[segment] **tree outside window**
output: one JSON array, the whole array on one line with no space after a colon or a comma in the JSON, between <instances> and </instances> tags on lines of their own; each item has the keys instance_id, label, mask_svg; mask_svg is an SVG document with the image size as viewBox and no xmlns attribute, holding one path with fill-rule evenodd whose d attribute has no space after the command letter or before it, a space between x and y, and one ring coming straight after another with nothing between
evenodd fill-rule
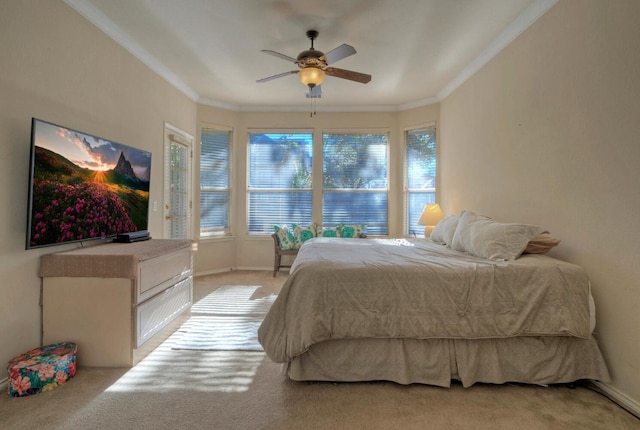
<instances>
[{"instance_id":1,"label":"tree outside window","mask_svg":"<svg viewBox=\"0 0 640 430\"><path fill-rule=\"evenodd\" d=\"M424 236L424 226L418 225L418 221L426 204L431 203L436 203L436 176L437 158L436 131L434 126L405 131L406 159L406 169L405 176L406 198L405 204L406 210L405 235Z\"/></svg>"},{"instance_id":2,"label":"tree outside window","mask_svg":"<svg viewBox=\"0 0 640 430\"><path fill-rule=\"evenodd\" d=\"M323 225L334 226L341 224L366 224L366 232L371 235L388 235L388 133L347 133L343 134L325 133L323 137Z\"/></svg>"}]
</instances>

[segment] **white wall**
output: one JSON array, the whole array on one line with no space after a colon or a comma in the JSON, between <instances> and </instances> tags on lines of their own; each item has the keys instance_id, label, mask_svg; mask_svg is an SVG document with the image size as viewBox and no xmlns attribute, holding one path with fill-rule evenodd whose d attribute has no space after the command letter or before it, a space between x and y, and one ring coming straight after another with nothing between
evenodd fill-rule
<instances>
[{"instance_id":1,"label":"white wall","mask_svg":"<svg viewBox=\"0 0 640 430\"><path fill-rule=\"evenodd\" d=\"M611 387L640 406L640 263L640 230L637 223L640 210L640 74L640 1L561 0L488 64L441 103L440 153L441 199L445 212L454 213L467 208L503 221L526 222L541 225L563 241L552 254L585 267L590 276L597 307L598 338L613 378Z\"/></svg>"},{"instance_id":2,"label":"white wall","mask_svg":"<svg viewBox=\"0 0 640 430\"><path fill-rule=\"evenodd\" d=\"M163 159L163 126L165 121L195 135L196 104L174 88L61 1L12 0L3 2L0 14L0 190L0 316L0 363L5 363L18 354L40 345L40 281L38 274L40 256L46 253L63 251L78 246L70 245L25 251L31 117L36 117L152 152L151 200L162 201ZM151 214L149 228L153 237L162 238L162 215L160 211Z\"/></svg>"}]
</instances>

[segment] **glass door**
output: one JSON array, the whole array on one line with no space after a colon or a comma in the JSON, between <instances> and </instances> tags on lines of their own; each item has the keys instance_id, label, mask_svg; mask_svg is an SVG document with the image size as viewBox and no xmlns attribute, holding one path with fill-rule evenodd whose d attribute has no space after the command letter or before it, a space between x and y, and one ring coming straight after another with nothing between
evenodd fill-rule
<instances>
[{"instance_id":1,"label":"glass door","mask_svg":"<svg viewBox=\"0 0 640 430\"><path fill-rule=\"evenodd\" d=\"M164 190L164 237L174 239L191 239L192 211L192 178L192 153L193 137L169 124L165 124L165 167Z\"/></svg>"}]
</instances>

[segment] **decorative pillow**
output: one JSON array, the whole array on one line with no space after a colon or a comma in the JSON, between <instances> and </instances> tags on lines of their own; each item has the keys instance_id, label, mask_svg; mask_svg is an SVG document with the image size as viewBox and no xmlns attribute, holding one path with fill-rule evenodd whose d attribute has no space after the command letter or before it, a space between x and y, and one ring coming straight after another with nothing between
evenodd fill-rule
<instances>
[{"instance_id":1,"label":"decorative pillow","mask_svg":"<svg viewBox=\"0 0 640 430\"><path fill-rule=\"evenodd\" d=\"M343 224L340 228L340 236L346 238L358 238L364 233L365 225L347 225Z\"/></svg>"},{"instance_id":2,"label":"decorative pillow","mask_svg":"<svg viewBox=\"0 0 640 430\"><path fill-rule=\"evenodd\" d=\"M433 229L429 238L433 241L438 243L442 243L450 246L452 242L453 238L460 216L458 215L449 215L440 221Z\"/></svg>"},{"instance_id":3,"label":"decorative pillow","mask_svg":"<svg viewBox=\"0 0 640 430\"><path fill-rule=\"evenodd\" d=\"M295 249L294 247L295 239L294 234L292 229L285 225L277 226L279 225L274 225L274 228L277 238L280 249L284 250L288 250Z\"/></svg>"},{"instance_id":4,"label":"decorative pillow","mask_svg":"<svg viewBox=\"0 0 640 430\"><path fill-rule=\"evenodd\" d=\"M472 223L481 220L490 220L490 218L476 214L471 211L463 210L459 216L458 222L450 246L452 248L459 251L468 252L468 244L472 239L470 230Z\"/></svg>"},{"instance_id":5,"label":"decorative pillow","mask_svg":"<svg viewBox=\"0 0 640 430\"><path fill-rule=\"evenodd\" d=\"M533 225L497 222L487 217L468 211L462 211L453 239L452 246L455 250L464 251L479 257L494 260L514 260L520 256L531 239L543 232L542 228Z\"/></svg>"},{"instance_id":6,"label":"decorative pillow","mask_svg":"<svg viewBox=\"0 0 640 430\"><path fill-rule=\"evenodd\" d=\"M550 251L553 247L557 246L561 241L558 239L550 235L549 232L543 232L530 240L525 249L523 253L534 254L545 254Z\"/></svg>"},{"instance_id":7,"label":"decorative pillow","mask_svg":"<svg viewBox=\"0 0 640 430\"><path fill-rule=\"evenodd\" d=\"M304 242L316 236L316 230L315 225L301 226L293 224L294 245L294 249L299 249Z\"/></svg>"},{"instance_id":8,"label":"decorative pillow","mask_svg":"<svg viewBox=\"0 0 640 430\"><path fill-rule=\"evenodd\" d=\"M330 227L325 227L323 226L318 228L317 235L319 237L341 237L340 232L340 227L342 226Z\"/></svg>"}]
</instances>

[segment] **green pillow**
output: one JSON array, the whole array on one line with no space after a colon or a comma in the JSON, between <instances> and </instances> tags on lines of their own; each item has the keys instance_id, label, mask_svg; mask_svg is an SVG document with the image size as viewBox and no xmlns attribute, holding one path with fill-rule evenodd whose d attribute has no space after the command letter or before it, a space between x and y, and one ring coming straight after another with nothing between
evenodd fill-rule
<instances>
[{"instance_id":1,"label":"green pillow","mask_svg":"<svg viewBox=\"0 0 640 430\"><path fill-rule=\"evenodd\" d=\"M285 250L289 250L294 249L295 241L295 237L293 231L285 225L279 226L274 224L274 228L280 249Z\"/></svg>"},{"instance_id":2,"label":"green pillow","mask_svg":"<svg viewBox=\"0 0 640 430\"><path fill-rule=\"evenodd\" d=\"M340 228L340 236L346 238L358 238L364 233L365 225L347 225L343 224Z\"/></svg>"},{"instance_id":3,"label":"green pillow","mask_svg":"<svg viewBox=\"0 0 640 430\"><path fill-rule=\"evenodd\" d=\"M294 245L294 249L299 249L304 242L312 238L316 237L316 230L314 225L302 226L297 225L293 224Z\"/></svg>"},{"instance_id":4,"label":"green pillow","mask_svg":"<svg viewBox=\"0 0 640 430\"><path fill-rule=\"evenodd\" d=\"M319 229L317 236L320 237L341 237L340 232L340 227L342 226L330 227L324 227L324 226Z\"/></svg>"}]
</instances>

